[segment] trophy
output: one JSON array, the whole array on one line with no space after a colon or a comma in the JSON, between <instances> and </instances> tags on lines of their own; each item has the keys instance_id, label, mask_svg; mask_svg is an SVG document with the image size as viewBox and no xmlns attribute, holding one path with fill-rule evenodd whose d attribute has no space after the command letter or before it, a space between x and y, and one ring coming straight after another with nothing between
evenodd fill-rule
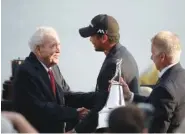
<instances>
[{"instance_id":1,"label":"trophy","mask_svg":"<svg viewBox=\"0 0 185 134\"><path fill-rule=\"evenodd\" d=\"M121 69L122 59L119 60L117 60L116 69L116 71L114 76L111 80L112 82L109 92L109 94L106 105L106 108L111 109L124 105L125 105L125 103L124 99L122 86L120 85ZM115 80L118 78L118 81Z\"/></svg>"},{"instance_id":2,"label":"trophy","mask_svg":"<svg viewBox=\"0 0 185 134\"><path fill-rule=\"evenodd\" d=\"M108 127L108 123L107 125L108 120L108 116L111 111L116 108L121 106L125 106L125 102L124 98L123 91L122 87L120 83L121 71L122 59L118 59L116 63L116 69L115 74L111 80L112 82L111 86L109 90L109 93L106 104L103 109L99 112L99 120L98 124L99 122L98 128L103 128ZM116 81L117 80L119 81Z\"/></svg>"}]
</instances>

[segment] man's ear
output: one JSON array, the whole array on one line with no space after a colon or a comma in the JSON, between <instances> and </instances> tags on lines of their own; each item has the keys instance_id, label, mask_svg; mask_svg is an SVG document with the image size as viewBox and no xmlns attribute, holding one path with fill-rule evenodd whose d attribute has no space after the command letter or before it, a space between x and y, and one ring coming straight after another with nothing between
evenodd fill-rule
<instances>
[{"instance_id":1,"label":"man's ear","mask_svg":"<svg viewBox=\"0 0 185 134\"><path fill-rule=\"evenodd\" d=\"M36 54L40 55L41 54L40 47L37 45L35 49Z\"/></svg>"},{"instance_id":2,"label":"man's ear","mask_svg":"<svg viewBox=\"0 0 185 134\"><path fill-rule=\"evenodd\" d=\"M167 58L165 53L161 53L160 58L162 62Z\"/></svg>"},{"instance_id":3,"label":"man's ear","mask_svg":"<svg viewBox=\"0 0 185 134\"><path fill-rule=\"evenodd\" d=\"M102 42L105 43L108 39L108 37L105 33L102 37Z\"/></svg>"}]
</instances>

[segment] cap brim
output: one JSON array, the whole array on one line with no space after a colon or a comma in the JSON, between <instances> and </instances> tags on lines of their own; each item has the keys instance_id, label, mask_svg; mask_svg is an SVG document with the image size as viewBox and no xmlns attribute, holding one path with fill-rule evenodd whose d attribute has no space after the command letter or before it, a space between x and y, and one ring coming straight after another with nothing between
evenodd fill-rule
<instances>
[{"instance_id":1,"label":"cap brim","mask_svg":"<svg viewBox=\"0 0 185 134\"><path fill-rule=\"evenodd\" d=\"M82 37L87 38L85 37L89 37L96 33L95 29L90 26L82 28L79 29L79 33Z\"/></svg>"}]
</instances>

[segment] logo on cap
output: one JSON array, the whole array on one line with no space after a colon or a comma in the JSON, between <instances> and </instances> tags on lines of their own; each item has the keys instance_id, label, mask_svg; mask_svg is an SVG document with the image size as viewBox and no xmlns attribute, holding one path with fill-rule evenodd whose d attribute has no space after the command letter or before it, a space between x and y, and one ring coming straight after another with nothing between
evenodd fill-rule
<instances>
[{"instance_id":1,"label":"logo on cap","mask_svg":"<svg viewBox=\"0 0 185 134\"><path fill-rule=\"evenodd\" d=\"M104 30L100 29L96 32L98 33L103 34L105 33Z\"/></svg>"}]
</instances>

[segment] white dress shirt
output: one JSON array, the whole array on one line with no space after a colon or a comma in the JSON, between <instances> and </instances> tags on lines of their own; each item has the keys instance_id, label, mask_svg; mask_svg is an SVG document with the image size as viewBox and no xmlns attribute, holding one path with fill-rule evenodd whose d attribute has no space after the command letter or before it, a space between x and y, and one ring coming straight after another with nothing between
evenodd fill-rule
<instances>
[{"instance_id":1,"label":"white dress shirt","mask_svg":"<svg viewBox=\"0 0 185 134\"><path fill-rule=\"evenodd\" d=\"M160 73L159 74L159 78L163 77L162 76L168 69L177 64L178 63L173 63L175 64L172 64L162 69Z\"/></svg>"},{"instance_id":2,"label":"white dress shirt","mask_svg":"<svg viewBox=\"0 0 185 134\"><path fill-rule=\"evenodd\" d=\"M43 66L46 70L48 73L49 69L50 69L52 68L47 68L46 65L39 60L39 61Z\"/></svg>"},{"instance_id":3,"label":"white dress shirt","mask_svg":"<svg viewBox=\"0 0 185 134\"><path fill-rule=\"evenodd\" d=\"M50 68L45 67L47 66L39 60L39 61L46 70L48 74L49 69L50 70L52 70L50 66ZM49 73L48 76L50 79Z\"/></svg>"}]
</instances>

